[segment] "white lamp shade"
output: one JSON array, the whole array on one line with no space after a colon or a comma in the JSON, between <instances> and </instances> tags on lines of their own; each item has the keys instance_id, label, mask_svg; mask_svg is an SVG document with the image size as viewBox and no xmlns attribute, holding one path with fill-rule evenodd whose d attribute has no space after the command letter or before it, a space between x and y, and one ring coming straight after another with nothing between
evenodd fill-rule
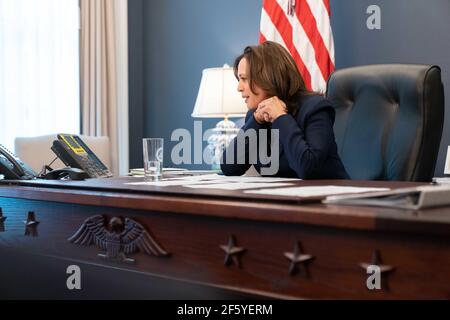
<instances>
[{"instance_id":1,"label":"white lamp shade","mask_svg":"<svg viewBox=\"0 0 450 320\"><path fill-rule=\"evenodd\" d=\"M244 101L240 94L237 90L238 82L234 75L233 69L226 65L221 68L212 68L204 69L202 73L202 77L199 90L192 117L218 118L227 117L244 117L248 110Z\"/></svg>"}]
</instances>

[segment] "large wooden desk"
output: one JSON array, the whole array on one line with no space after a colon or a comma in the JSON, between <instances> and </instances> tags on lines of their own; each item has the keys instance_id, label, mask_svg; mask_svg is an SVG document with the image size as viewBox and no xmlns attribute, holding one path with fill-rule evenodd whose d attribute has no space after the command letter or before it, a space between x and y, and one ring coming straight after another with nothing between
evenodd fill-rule
<instances>
[{"instance_id":1,"label":"large wooden desk","mask_svg":"<svg viewBox=\"0 0 450 320\"><path fill-rule=\"evenodd\" d=\"M424 298L450 298L450 208L439 208L421 211L414 211L361 207L335 206L278 199L274 197L248 196L239 191L205 191L176 187L129 187L124 185L124 181L141 179L129 177L81 182L60 182L46 185L0 185L0 206L6 219L0 226L0 298L246 298L250 297L299 298L359 298L363 299ZM100 214L109 219L115 217L130 218L142 224L158 243L171 254L167 257L150 256L141 252L129 255L137 261L133 264L109 261L97 256L101 250L94 245L81 246L70 243L67 239L74 234L87 218ZM383 274L382 290L368 290L366 286L367 274L361 263L372 263L372 256L377 249L383 261L376 263L393 267L392 271ZM320 184L403 187L417 185L411 183L389 182L322 181L306 182L298 181L298 185ZM66 268L70 265L79 265L82 271L82 290L68 290ZM303 254L310 254L312 259L290 271L291 261L285 256L285 252L293 252L297 243L301 244ZM220 246L227 245L232 235L238 247L246 248L239 256L230 256L229 264L225 265L225 252ZM24 223L31 210L39 224L27 228Z\"/></svg>"}]
</instances>

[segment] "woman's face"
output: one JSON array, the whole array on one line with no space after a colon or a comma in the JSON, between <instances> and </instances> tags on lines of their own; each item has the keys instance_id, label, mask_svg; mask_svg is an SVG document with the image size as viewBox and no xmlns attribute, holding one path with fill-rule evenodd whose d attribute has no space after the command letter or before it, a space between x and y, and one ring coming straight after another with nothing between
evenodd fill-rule
<instances>
[{"instance_id":1,"label":"woman's face","mask_svg":"<svg viewBox=\"0 0 450 320\"><path fill-rule=\"evenodd\" d=\"M268 98L269 98L267 94L260 88L254 84L254 92L252 92L250 88L249 75L249 66L248 62L245 57L240 60L238 67L238 90L241 94L244 99L248 109L253 109L257 108L259 103Z\"/></svg>"}]
</instances>

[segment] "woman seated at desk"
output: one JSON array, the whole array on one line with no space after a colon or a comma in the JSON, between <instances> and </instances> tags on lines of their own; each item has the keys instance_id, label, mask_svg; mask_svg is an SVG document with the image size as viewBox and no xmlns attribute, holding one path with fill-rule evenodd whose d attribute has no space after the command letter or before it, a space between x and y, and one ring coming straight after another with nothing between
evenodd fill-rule
<instances>
[{"instance_id":1,"label":"woman seated at desk","mask_svg":"<svg viewBox=\"0 0 450 320\"><path fill-rule=\"evenodd\" d=\"M283 177L297 177L303 179L350 179L338 155L333 129L335 112L330 102L320 95L316 93L308 91L295 62L288 51L276 42L267 41L257 46L248 46L240 56L236 58L234 65L234 72L238 80L238 90L244 99L249 110L242 130L223 153L221 168L225 175L242 175L253 165L260 174L264 175L272 170L264 170L274 166L277 170L268 175ZM279 136L277 148L271 148L271 136L275 137L272 129L278 129ZM256 132L256 141L248 138L250 129ZM267 159L261 159L264 154L270 157L271 162L267 164ZM263 139L262 135L269 132L268 139ZM239 141L247 141L240 145ZM273 161L278 161L275 166Z\"/></svg>"}]
</instances>

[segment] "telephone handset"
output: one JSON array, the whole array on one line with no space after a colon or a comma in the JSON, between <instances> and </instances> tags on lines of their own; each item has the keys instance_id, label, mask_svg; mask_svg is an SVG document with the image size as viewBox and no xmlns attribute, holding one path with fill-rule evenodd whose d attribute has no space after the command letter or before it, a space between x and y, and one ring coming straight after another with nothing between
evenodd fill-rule
<instances>
[{"instance_id":1,"label":"telephone handset","mask_svg":"<svg viewBox=\"0 0 450 320\"><path fill-rule=\"evenodd\" d=\"M79 136L70 134L58 134L57 137L59 139L54 141L51 149L62 161L67 166L84 170L90 178L111 177L112 173L108 169L83 141Z\"/></svg>"},{"instance_id":2,"label":"telephone handset","mask_svg":"<svg viewBox=\"0 0 450 320\"><path fill-rule=\"evenodd\" d=\"M2 145L0 143L0 174L4 176L4 179L23 180L29 180L34 178L38 175L33 170L10 151Z\"/></svg>"}]
</instances>

